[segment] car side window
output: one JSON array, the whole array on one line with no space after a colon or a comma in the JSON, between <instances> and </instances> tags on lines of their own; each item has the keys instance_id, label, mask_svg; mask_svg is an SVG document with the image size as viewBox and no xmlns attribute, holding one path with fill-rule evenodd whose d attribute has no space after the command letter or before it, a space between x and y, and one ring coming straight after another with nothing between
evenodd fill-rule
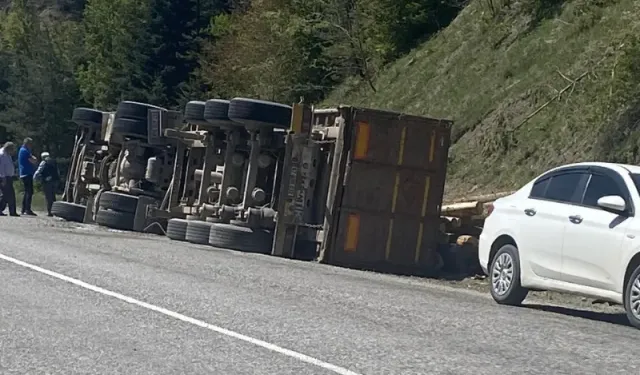
<instances>
[{"instance_id":1,"label":"car side window","mask_svg":"<svg viewBox=\"0 0 640 375\"><path fill-rule=\"evenodd\" d=\"M574 172L572 173L567 173L556 175L551 178L544 197L546 199L562 202L578 203L580 200L575 198L575 192L585 173Z\"/></svg>"},{"instance_id":2,"label":"car side window","mask_svg":"<svg viewBox=\"0 0 640 375\"><path fill-rule=\"evenodd\" d=\"M547 188L551 179L551 178L547 177L542 179L535 182L530 193L530 197L533 198L544 198Z\"/></svg>"},{"instance_id":3,"label":"car side window","mask_svg":"<svg viewBox=\"0 0 640 375\"><path fill-rule=\"evenodd\" d=\"M623 197L625 196L620 188L612 178L604 175L593 174L589 180L583 200L583 204L588 206L597 207L597 202L600 197L614 195Z\"/></svg>"}]
</instances>

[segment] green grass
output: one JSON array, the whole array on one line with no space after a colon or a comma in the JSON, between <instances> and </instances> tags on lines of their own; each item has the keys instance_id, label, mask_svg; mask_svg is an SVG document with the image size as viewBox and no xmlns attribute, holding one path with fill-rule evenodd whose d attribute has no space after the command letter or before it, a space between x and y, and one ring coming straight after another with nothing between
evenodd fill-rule
<instances>
[{"instance_id":1,"label":"green grass","mask_svg":"<svg viewBox=\"0 0 640 375\"><path fill-rule=\"evenodd\" d=\"M640 91L640 10L636 0L577 0L569 1L547 0L504 0L497 14L490 14L486 0L473 0L451 25L429 41L380 72L375 83L377 93L358 81L348 82L333 93L324 104L350 104L453 119L455 123L448 175L447 194L451 196L497 191L516 187L548 168L567 162L593 160L635 163L639 161ZM586 72L582 79L524 123L525 119Z\"/></svg>"}]
</instances>

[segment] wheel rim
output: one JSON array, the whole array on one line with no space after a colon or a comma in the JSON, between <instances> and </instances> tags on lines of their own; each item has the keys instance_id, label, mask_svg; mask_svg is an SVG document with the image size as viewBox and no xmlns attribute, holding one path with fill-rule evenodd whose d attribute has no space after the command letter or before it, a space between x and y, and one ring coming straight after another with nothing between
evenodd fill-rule
<instances>
[{"instance_id":1,"label":"wheel rim","mask_svg":"<svg viewBox=\"0 0 640 375\"><path fill-rule=\"evenodd\" d=\"M635 318L640 320L640 274L633 282L629 298L630 306L631 311Z\"/></svg>"},{"instance_id":2,"label":"wheel rim","mask_svg":"<svg viewBox=\"0 0 640 375\"><path fill-rule=\"evenodd\" d=\"M495 260L492 272L492 286L494 293L500 296L504 295L509 289L512 283L514 267L512 256L507 253L503 253ZM640 278L638 280L638 303L640 307Z\"/></svg>"}]
</instances>

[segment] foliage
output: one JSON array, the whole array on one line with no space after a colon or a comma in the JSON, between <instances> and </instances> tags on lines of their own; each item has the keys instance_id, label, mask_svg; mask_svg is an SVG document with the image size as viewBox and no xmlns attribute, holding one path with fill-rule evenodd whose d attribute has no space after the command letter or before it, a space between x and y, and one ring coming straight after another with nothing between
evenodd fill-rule
<instances>
[{"instance_id":1,"label":"foliage","mask_svg":"<svg viewBox=\"0 0 640 375\"><path fill-rule=\"evenodd\" d=\"M640 99L640 50L637 36L640 29L640 13L635 0L566 0L559 8L557 0L513 0L503 7L497 17L487 17L486 1L472 1L451 25L417 49L388 66L373 82L379 91L372 93L367 82L347 82L334 91L324 104L347 103L454 120L452 145L448 170L447 193L451 196L490 192L515 188L548 168L566 163L586 160L640 162Z\"/></svg>"},{"instance_id":2,"label":"foliage","mask_svg":"<svg viewBox=\"0 0 640 375\"><path fill-rule=\"evenodd\" d=\"M145 26L150 22L150 0L89 0L84 11L84 45L87 61L80 69L78 73L78 79L84 99L95 107L105 110L113 109L118 102L125 99L144 101L147 94L144 89L152 86L154 77L144 71L143 67L147 60L142 47L147 43L147 38Z\"/></svg>"},{"instance_id":3,"label":"foliage","mask_svg":"<svg viewBox=\"0 0 640 375\"><path fill-rule=\"evenodd\" d=\"M189 100L246 96L288 103L301 101L330 104L342 102L455 119L448 191L455 194L483 187L487 189L513 187L553 164L587 158L639 163L640 86L637 0L346 0L53 0L59 15L45 18L43 0L13 0L8 10L0 11L0 141L32 135L40 146L66 157L70 152L74 125L67 121L74 106L86 105L112 111L120 100L136 100L179 109Z\"/></svg>"},{"instance_id":4,"label":"foliage","mask_svg":"<svg viewBox=\"0 0 640 375\"><path fill-rule=\"evenodd\" d=\"M202 77L211 88L211 93L220 96L250 95L262 98L287 102L298 101L301 96L312 103L321 100L337 84L354 75L369 83L372 90L377 90L372 83L379 69L390 60L407 51L420 41L447 25L458 12L459 7L432 0L255 0L242 12L216 18L211 28L212 38L205 47L202 61L203 67Z\"/></svg>"},{"instance_id":5,"label":"foliage","mask_svg":"<svg viewBox=\"0 0 640 375\"><path fill-rule=\"evenodd\" d=\"M67 119L74 106L80 102L78 88L74 80L75 58L69 54L74 50L69 47L71 41L78 37L77 28L73 22L67 21L51 25L41 22L25 0L14 0L10 11L4 14L0 31L0 52L3 62L1 67L4 71L0 94L0 122L4 130L4 136L20 138L31 136L41 146L56 153L65 152L73 140L68 136L73 131Z\"/></svg>"}]
</instances>

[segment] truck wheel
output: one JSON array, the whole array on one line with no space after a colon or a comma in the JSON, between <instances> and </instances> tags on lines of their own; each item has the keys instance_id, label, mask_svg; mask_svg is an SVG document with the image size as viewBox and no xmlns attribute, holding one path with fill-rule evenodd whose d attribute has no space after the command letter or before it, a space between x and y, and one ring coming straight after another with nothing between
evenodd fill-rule
<instances>
[{"instance_id":1,"label":"truck wheel","mask_svg":"<svg viewBox=\"0 0 640 375\"><path fill-rule=\"evenodd\" d=\"M103 112L98 110L94 109L80 107L74 109L72 116L72 121L78 125L82 126L95 127L101 127L103 119Z\"/></svg>"},{"instance_id":2,"label":"truck wheel","mask_svg":"<svg viewBox=\"0 0 640 375\"><path fill-rule=\"evenodd\" d=\"M190 101L185 105L184 116L184 120L189 123L197 125L208 125L204 117L205 109L205 102L201 101Z\"/></svg>"},{"instance_id":3,"label":"truck wheel","mask_svg":"<svg viewBox=\"0 0 640 375\"><path fill-rule=\"evenodd\" d=\"M499 304L512 305L517 305L521 304L528 294L528 290L521 286L519 257L517 248L512 245L508 244L501 247L496 254L492 261L489 274L491 285L491 294L494 300Z\"/></svg>"},{"instance_id":4,"label":"truck wheel","mask_svg":"<svg viewBox=\"0 0 640 375\"><path fill-rule=\"evenodd\" d=\"M148 109L159 109L164 110L164 108L149 104L131 101L123 101L118 104L116 112L116 118L122 118L142 120L146 123L148 116Z\"/></svg>"},{"instance_id":5,"label":"truck wheel","mask_svg":"<svg viewBox=\"0 0 640 375\"><path fill-rule=\"evenodd\" d=\"M57 217L61 218L68 221L83 223L86 210L86 206L78 204L61 201L55 201L52 206L52 214Z\"/></svg>"},{"instance_id":6,"label":"truck wheel","mask_svg":"<svg viewBox=\"0 0 640 375\"><path fill-rule=\"evenodd\" d=\"M106 191L101 194L99 202L99 207L106 209L111 209L116 211L130 213L135 214L137 207L138 201L138 197L126 194L113 192L111 191Z\"/></svg>"},{"instance_id":7,"label":"truck wheel","mask_svg":"<svg viewBox=\"0 0 640 375\"><path fill-rule=\"evenodd\" d=\"M640 328L640 266L636 267L636 268L627 282L624 295L624 306L628 320L636 328Z\"/></svg>"},{"instance_id":8,"label":"truck wheel","mask_svg":"<svg viewBox=\"0 0 640 375\"><path fill-rule=\"evenodd\" d=\"M233 128L238 126L238 124L233 122L228 115L230 100L212 99L207 101L205 105L204 118L208 123L219 128L227 130L232 130Z\"/></svg>"},{"instance_id":9,"label":"truck wheel","mask_svg":"<svg viewBox=\"0 0 640 375\"><path fill-rule=\"evenodd\" d=\"M148 129L147 122L142 120L123 118L115 118L113 122L112 129L113 133L131 137L146 137L148 133Z\"/></svg>"},{"instance_id":10,"label":"truck wheel","mask_svg":"<svg viewBox=\"0 0 640 375\"><path fill-rule=\"evenodd\" d=\"M185 241L186 234L188 221L183 219L179 219L173 218L168 221L166 234L168 238L173 239L171 240Z\"/></svg>"},{"instance_id":11,"label":"truck wheel","mask_svg":"<svg viewBox=\"0 0 640 375\"><path fill-rule=\"evenodd\" d=\"M233 121L243 124L248 129L252 129L257 130L263 128L277 128L286 129L290 127L292 112L292 107L283 104L259 100L243 98L235 98L230 101L228 113L228 117Z\"/></svg>"},{"instance_id":12,"label":"truck wheel","mask_svg":"<svg viewBox=\"0 0 640 375\"><path fill-rule=\"evenodd\" d=\"M209 243L210 231L213 224L208 222L191 220L187 222L186 234L185 235L185 240L191 243L208 245Z\"/></svg>"},{"instance_id":13,"label":"truck wheel","mask_svg":"<svg viewBox=\"0 0 640 375\"><path fill-rule=\"evenodd\" d=\"M209 244L215 247L224 248L245 252L267 254L271 253L273 238L273 233L262 229L256 229L228 224L212 224L209 237Z\"/></svg>"},{"instance_id":14,"label":"truck wheel","mask_svg":"<svg viewBox=\"0 0 640 375\"><path fill-rule=\"evenodd\" d=\"M126 136L137 138L146 138L148 135L148 109L158 109L165 110L163 108L149 104L127 101L123 101L118 104L111 132Z\"/></svg>"},{"instance_id":15,"label":"truck wheel","mask_svg":"<svg viewBox=\"0 0 640 375\"><path fill-rule=\"evenodd\" d=\"M96 224L110 228L122 230L132 231L134 226L134 214L127 212L122 212L103 208L99 209L96 215Z\"/></svg>"}]
</instances>

